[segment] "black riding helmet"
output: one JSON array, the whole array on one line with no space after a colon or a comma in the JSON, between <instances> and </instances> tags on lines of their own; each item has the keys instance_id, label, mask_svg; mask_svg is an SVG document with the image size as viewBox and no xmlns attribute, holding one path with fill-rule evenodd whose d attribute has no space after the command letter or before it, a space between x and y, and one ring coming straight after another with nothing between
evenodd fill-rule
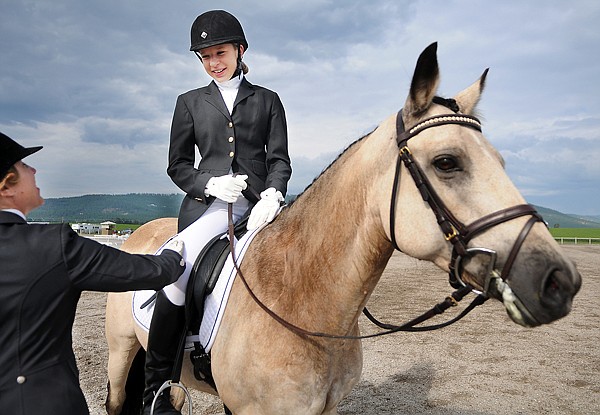
<instances>
[{"instance_id":1,"label":"black riding helmet","mask_svg":"<svg viewBox=\"0 0 600 415\"><path fill-rule=\"evenodd\" d=\"M221 44L230 43L238 44L244 46L244 50L248 50L248 45L241 25L237 18L226 11L220 10L212 10L204 13L198 16L194 22L191 29L191 45L190 50L195 52L201 49Z\"/></svg>"}]
</instances>

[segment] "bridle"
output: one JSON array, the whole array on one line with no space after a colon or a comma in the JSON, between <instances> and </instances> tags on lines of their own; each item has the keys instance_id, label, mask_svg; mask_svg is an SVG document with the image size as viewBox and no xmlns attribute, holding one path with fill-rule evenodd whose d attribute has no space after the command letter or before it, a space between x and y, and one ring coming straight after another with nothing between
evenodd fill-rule
<instances>
[{"instance_id":1,"label":"bridle","mask_svg":"<svg viewBox=\"0 0 600 415\"><path fill-rule=\"evenodd\" d=\"M478 255L489 255L488 271L482 290L472 290L486 297L492 293L505 295L510 288L507 281L517 255L525 239L536 222L543 220L532 205L528 204L517 205L488 214L467 225L465 225L454 216L437 193L413 156L408 146L408 141L427 129L447 125L458 125L481 132L481 122L475 117L458 113L455 101L438 98L436 102L454 110L454 114L439 115L428 118L419 122L414 126L406 130L402 118L402 110L398 111L396 123L398 152L390 209L390 227L391 241L395 248L399 250L395 235L395 210L401 165L404 165L410 173L423 199L430 207L445 237L453 246L449 270L449 281L453 288L468 287L461 277L463 260ZM499 224L512 220L522 216L531 216L518 235L499 276L495 266L497 252L487 248L469 248L468 243L477 235ZM451 105L445 105L448 101Z\"/></svg>"},{"instance_id":2,"label":"bridle","mask_svg":"<svg viewBox=\"0 0 600 415\"><path fill-rule=\"evenodd\" d=\"M466 226L455 217L440 198L412 155L407 141L429 128L453 124L481 131L481 124L476 117L460 114L454 100L435 98L434 102L442 104L455 111L455 114L440 115L425 119L406 131L402 118L402 110L398 111L396 125L397 133L398 155L390 205L390 227L391 241L396 250L400 250L397 244L395 234L395 209L399 185L400 171L402 164L408 169L424 201L429 204L446 239L452 243L453 248L449 269L449 282L456 291L426 312L401 326L382 323L373 317L365 307L363 311L368 319L386 331L363 336L339 335L309 331L290 323L273 311L260 300L252 290L237 263L234 242L235 238L232 208L232 203L228 204L228 233L233 263L240 279L255 303L276 321L291 331L302 336L342 339L364 339L402 331L428 331L445 327L461 319L477 306L483 304L492 292L499 295L514 308L527 315L530 320L536 321L512 292L507 281L511 268L524 241L534 224L543 220L534 207L528 204L517 205L488 214ZM497 252L487 248L469 248L468 243L475 236L501 223L526 215L531 216L520 232L504 265L502 272L499 276L495 267ZM477 290L461 279L462 261L477 255L489 255L488 273L482 290ZM479 295L458 316L444 323L428 326L416 326L454 306L471 291Z\"/></svg>"}]
</instances>

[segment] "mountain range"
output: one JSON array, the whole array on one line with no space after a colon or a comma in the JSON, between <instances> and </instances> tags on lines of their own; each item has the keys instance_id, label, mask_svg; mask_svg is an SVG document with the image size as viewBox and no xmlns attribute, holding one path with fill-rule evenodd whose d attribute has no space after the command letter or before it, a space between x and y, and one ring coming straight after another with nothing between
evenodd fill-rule
<instances>
[{"instance_id":1,"label":"mountain range","mask_svg":"<svg viewBox=\"0 0 600 415\"><path fill-rule=\"evenodd\" d=\"M45 204L28 215L28 220L41 222L98 223L106 221L112 221L118 223L141 224L160 217L176 217L183 198L183 194L147 194L134 193L130 194L111 195L103 194L46 199ZM543 207L536 206L536 208L550 227L573 228L600 228L600 215L594 216L584 216L573 214L567 214ZM294 199L295 195L290 195L285 199L289 202Z\"/></svg>"}]
</instances>

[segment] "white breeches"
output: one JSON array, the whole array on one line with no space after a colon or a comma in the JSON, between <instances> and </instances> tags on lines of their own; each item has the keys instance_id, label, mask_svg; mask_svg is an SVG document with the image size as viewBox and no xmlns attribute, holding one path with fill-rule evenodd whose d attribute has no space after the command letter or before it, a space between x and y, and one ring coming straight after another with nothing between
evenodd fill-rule
<instances>
[{"instance_id":1,"label":"white breeches","mask_svg":"<svg viewBox=\"0 0 600 415\"><path fill-rule=\"evenodd\" d=\"M228 223L228 212L227 203L217 198L200 218L179 233L176 237L184 241L185 246L183 256L186 262L186 266L185 270L178 280L170 285L166 286L163 290L170 301L174 304L180 306L185 304L185 294L190 274L197 257L206 244L217 235L227 231ZM247 199L240 197L233 206L233 220L236 224L249 207L249 203Z\"/></svg>"}]
</instances>

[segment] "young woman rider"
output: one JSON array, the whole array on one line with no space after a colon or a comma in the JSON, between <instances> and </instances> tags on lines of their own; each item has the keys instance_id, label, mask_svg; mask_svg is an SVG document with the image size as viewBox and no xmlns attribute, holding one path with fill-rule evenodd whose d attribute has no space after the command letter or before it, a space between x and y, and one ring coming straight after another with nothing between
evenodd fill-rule
<instances>
[{"instance_id":1,"label":"young woman rider","mask_svg":"<svg viewBox=\"0 0 600 415\"><path fill-rule=\"evenodd\" d=\"M146 388L144 394L144 414L149 414L153 399L160 386L171 377L179 335L183 329L185 293L190 271L198 254L208 241L227 229L227 203L233 203L234 220L238 221L250 212L247 229L255 229L274 218L286 193L291 170L284 108L277 94L265 88L251 84L245 77L248 67L241 61L248 47L241 23L227 11L217 10L200 14L191 27L191 50L198 56L206 73L214 79L209 85L184 93L178 97L173 116L170 141L168 175L186 194L180 209L178 221L179 238L185 241L186 270L179 280L158 293L150 329L146 361ZM168 389L156 399L154 414L180 414L169 402ZM195 151L196 147L202 158L195 168ZM260 199L253 195L260 194Z\"/></svg>"}]
</instances>

